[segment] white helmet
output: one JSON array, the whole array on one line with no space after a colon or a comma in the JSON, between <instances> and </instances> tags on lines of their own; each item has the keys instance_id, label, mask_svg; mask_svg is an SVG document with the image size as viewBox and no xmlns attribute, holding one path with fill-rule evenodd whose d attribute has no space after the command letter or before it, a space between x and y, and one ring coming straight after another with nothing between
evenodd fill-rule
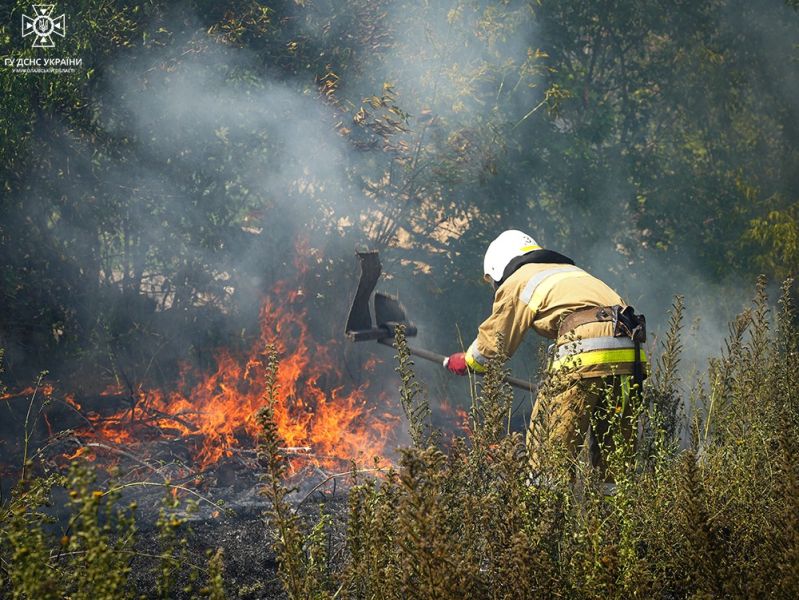
<instances>
[{"instance_id":1,"label":"white helmet","mask_svg":"<svg viewBox=\"0 0 799 600\"><path fill-rule=\"evenodd\" d=\"M505 269L512 259L541 248L536 241L529 235L517 230L508 230L501 233L489 246L484 257L484 277L486 281L498 282L502 279Z\"/></svg>"}]
</instances>

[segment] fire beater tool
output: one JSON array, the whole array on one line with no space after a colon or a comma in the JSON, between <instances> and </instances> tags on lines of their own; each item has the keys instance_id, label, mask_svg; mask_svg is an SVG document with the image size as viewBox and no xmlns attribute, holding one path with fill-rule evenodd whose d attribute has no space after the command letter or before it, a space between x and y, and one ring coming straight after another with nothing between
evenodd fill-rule
<instances>
[{"instance_id":1,"label":"fire beater tool","mask_svg":"<svg viewBox=\"0 0 799 600\"><path fill-rule=\"evenodd\" d=\"M375 340L383 345L392 346L397 326L404 325L406 337L414 337L418 331L415 325L407 320L404 308L397 298L374 290L381 274L382 268L377 251L357 252L361 268L361 274L357 289L347 321L345 334L351 341L356 342ZM420 348L408 347L409 352L415 356L441 364L446 360L446 356ZM515 387L533 392L538 388L532 382L512 377L506 377L506 382ZM374 291L374 307L375 325L373 322L369 303Z\"/></svg>"}]
</instances>

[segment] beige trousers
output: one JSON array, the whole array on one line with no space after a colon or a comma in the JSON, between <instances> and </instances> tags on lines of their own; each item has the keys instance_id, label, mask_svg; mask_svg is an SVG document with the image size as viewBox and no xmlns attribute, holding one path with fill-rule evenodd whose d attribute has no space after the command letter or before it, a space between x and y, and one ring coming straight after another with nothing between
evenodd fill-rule
<instances>
[{"instance_id":1,"label":"beige trousers","mask_svg":"<svg viewBox=\"0 0 799 600\"><path fill-rule=\"evenodd\" d=\"M631 391L632 379L631 375L611 375L602 377L574 378L562 384L558 390L540 393L534 408L527 437L527 442L533 474L538 473L544 465L544 454L553 451L564 451L575 460L587 445L591 464L606 475L607 471L605 456L614 449L613 435L620 431L625 440L630 440L633 434ZM611 423L616 423L613 430L609 431ZM612 479L605 475L607 482Z\"/></svg>"}]
</instances>

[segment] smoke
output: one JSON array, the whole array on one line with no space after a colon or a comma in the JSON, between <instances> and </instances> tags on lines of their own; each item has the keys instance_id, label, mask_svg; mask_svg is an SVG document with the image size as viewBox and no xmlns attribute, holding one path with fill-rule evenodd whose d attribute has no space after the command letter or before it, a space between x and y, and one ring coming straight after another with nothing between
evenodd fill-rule
<instances>
[{"instance_id":1,"label":"smoke","mask_svg":"<svg viewBox=\"0 0 799 600\"><path fill-rule=\"evenodd\" d=\"M112 107L126 116L119 133L138 141L137 155L146 158L137 180L156 181L166 192L159 197L160 209L186 226L187 251L192 252L215 273L241 274L259 279L265 285L293 272L293 257L298 236L307 238L311 247L323 250L328 243L320 235L321 221L354 216L363 197L344 194L350 183L345 179L350 156L343 140L333 131L331 110L313 93L314 81L283 82L264 73L253 81L253 73L260 71L252 56L244 50L213 47L170 68L171 53L127 74L123 58L109 92ZM211 217L229 221L228 236L210 240L203 237L203 219ZM140 229L172 227L173 221L139 224ZM182 192L184 173L201 180L191 182L190 193ZM257 304L257 298L238 298L241 304ZM242 231L242 222L250 226L250 232ZM178 47L201 43L189 40Z\"/></svg>"},{"instance_id":2,"label":"smoke","mask_svg":"<svg viewBox=\"0 0 799 600\"><path fill-rule=\"evenodd\" d=\"M355 283L354 247L379 247L388 277L378 287L398 295L419 327L418 345L446 354L469 344L491 304L491 292L480 283L482 250L503 228L519 227L602 278L647 317L652 333L662 332L673 295L685 293L688 319L701 318L685 358L691 365L719 352L727 323L752 293L746 278L713 276L701 259L702 244L660 252L642 246L637 223L623 220L636 200L635 166L618 154L602 159L602 184L588 178L588 161L604 151L596 144L576 158L563 151L580 124L568 117L544 118L544 89L549 62L535 51L548 41L527 3L498 7L490 2L418 3L413 11L405 4L362 0L333 8L317 2L282 7L273 22L286 29L284 47L299 44L293 64L264 63L262 55L210 36L201 16L174 15L162 25L171 32L160 51L123 52L105 70L103 84L97 89L96 128L117 141L114 150L75 133L67 123L51 123L59 144L47 151L82 176L57 181L84 204L80 211L103 211L108 220L61 219L52 231L63 243L87 248L76 255L98 263L105 283L124 287L126 278L141 278L159 312L176 315L202 303L210 309L199 321L152 322L153 331L164 327L173 354L198 353L221 331L232 341L251 333L261 296L278 280L295 275L300 261L310 267L306 293L316 329L332 337L340 335ZM519 376L535 376L539 342L531 336L511 365ZM389 115L402 126L383 137L352 122L362 105L372 120ZM767 55L783 52L790 28L770 37L772 18L758 28ZM87 314L108 299L95 282L86 281ZM796 74L775 82L796 111ZM53 179L32 187L27 197L48 203ZM389 350L370 348L347 349L354 365L373 351L389 358ZM91 257L101 227L123 234L103 240L101 256ZM375 227L383 219L396 225L395 234L380 240ZM119 320L136 319L130 298L118 306ZM324 77L337 83L331 100L319 88ZM431 365L425 376L442 388L441 370ZM730 13L729 27L734 33L749 27ZM138 357L152 352L131 343L127 354ZM784 73L789 67L775 58L767 65ZM128 255L124 273L114 255ZM368 100L388 92L388 104ZM453 395L463 395L460 380ZM120 335L112 343L127 345Z\"/></svg>"}]
</instances>

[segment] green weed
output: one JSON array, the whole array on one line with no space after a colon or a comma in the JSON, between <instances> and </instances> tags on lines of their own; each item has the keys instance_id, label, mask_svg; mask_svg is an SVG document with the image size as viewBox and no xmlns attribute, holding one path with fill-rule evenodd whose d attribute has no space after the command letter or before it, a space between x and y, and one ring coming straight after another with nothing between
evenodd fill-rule
<instances>
[{"instance_id":1,"label":"green weed","mask_svg":"<svg viewBox=\"0 0 799 600\"><path fill-rule=\"evenodd\" d=\"M799 413L797 409L797 328L789 281L783 287L779 313L772 319L764 282L759 280L753 305L733 322L725 349L710 365L707 382L695 385L693 414L683 414L685 400L678 371L682 349L680 338L684 308L682 298L676 298L658 360L630 417L612 414L609 434L615 443L606 446L604 460L617 485L610 495L603 485L604 477L585 460L576 460L550 449L531 481L524 440L506 427L510 393L503 381L503 360L492 361L471 408L472 431L446 448L424 440L426 410L414 410L412 401L421 391L411 369L404 335L396 338L403 398L413 433L414 446L402 450L398 464L383 479L358 480L349 493L348 529L325 573L312 572L319 527L304 537L299 531L300 522L284 507L272 513L277 529L289 527L279 540L281 576L291 597L382 598L640 598L799 597ZM623 418L632 418L639 432L637 441L623 438ZM273 497L281 499L279 469L266 473ZM267 414L264 429L271 431Z\"/></svg>"}]
</instances>

